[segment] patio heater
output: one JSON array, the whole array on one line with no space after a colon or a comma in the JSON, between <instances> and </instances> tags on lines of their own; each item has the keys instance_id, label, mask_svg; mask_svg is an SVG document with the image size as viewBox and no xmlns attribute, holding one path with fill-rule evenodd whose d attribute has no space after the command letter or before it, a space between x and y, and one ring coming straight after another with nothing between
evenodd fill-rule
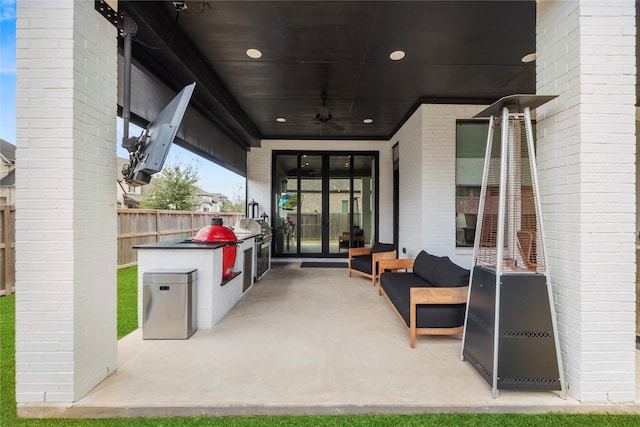
<instances>
[{"instance_id":1,"label":"patio heater","mask_svg":"<svg viewBox=\"0 0 640 427\"><path fill-rule=\"evenodd\" d=\"M561 390L562 399L566 397L566 393L544 237L539 198L531 117L531 111L556 96L514 95L500 99L473 118L490 118L473 256L473 264L462 345L462 359L470 362L480 374L492 387L492 396L498 398L498 389L531 390Z\"/></svg>"}]
</instances>

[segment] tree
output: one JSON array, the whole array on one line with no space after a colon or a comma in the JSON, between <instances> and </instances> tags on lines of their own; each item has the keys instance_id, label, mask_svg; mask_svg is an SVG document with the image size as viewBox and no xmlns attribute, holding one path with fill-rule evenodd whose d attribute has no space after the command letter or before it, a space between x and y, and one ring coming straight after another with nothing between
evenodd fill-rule
<instances>
[{"instance_id":1,"label":"tree","mask_svg":"<svg viewBox=\"0 0 640 427\"><path fill-rule=\"evenodd\" d=\"M177 162L174 164L165 165L161 172L154 177L151 183L151 188L140 204L141 208L172 210L195 210L198 206L195 198L197 190L195 184L199 181L197 168L194 164L186 165Z\"/></svg>"},{"instance_id":2,"label":"tree","mask_svg":"<svg viewBox=\"0 0 640 427\"><path fill-rule=\"evenodd\" d=\"M233 195L231 199L226 199L222 201L221 208L221 212L235 212L244 213L246 208L246 201L244 197L244 186L241 184L237 184L233 186Z\"/></svg>"}]
</instances>

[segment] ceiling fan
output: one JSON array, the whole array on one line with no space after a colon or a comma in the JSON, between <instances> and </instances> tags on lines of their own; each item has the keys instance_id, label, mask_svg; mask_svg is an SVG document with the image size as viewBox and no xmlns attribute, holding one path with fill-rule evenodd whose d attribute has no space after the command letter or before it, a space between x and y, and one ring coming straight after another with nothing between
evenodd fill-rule
<instances>
[{"instance_id":1,"label":"ceiling fan","mask_svg":"<svg viewBox=\"0 0 640 427\"><path fill-rule=\"evenodd\" d=\"M315 118L319 123L328 125L334 129L342 132L345 128L336 123L332 121L332 115L329 109L326 105L326 101L328 97L326 91L321 92L322 101L322 105L319 109L317 114L316 114Z\"/></svg>"}]
</instances>

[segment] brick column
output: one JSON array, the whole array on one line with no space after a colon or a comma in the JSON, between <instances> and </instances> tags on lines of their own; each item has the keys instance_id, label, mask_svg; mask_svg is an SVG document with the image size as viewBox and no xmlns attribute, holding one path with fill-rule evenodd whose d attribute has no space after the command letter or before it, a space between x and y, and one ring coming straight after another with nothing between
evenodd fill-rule
<instances>
[{"instance_id":1,"label":"brick column","mask_svg":"<svg viewBox=\"0 0 640 427\"><path fill-rule=\"evenodd\" d=\"M537 7L537 94L559 94L557 99L537 109L538 161L543 208L564 365L569 393L583 402L626 402L635 400L635 223L636 211L635 188L635 91L636 73L635 42L635 3L631 1L608 2L540 1Z\"/></svg>"},{"instance_id":2,"label":"brick column","mask_svg":"<svg viewBox=\"0 0 640 427\"><path fill-rule=\"evenodd\" d=\"M95 11L93 0L73 1L17 0L17 60L16 289L16 394L19 414L28 415L28 406L75 401L115 370L117 362L116 305L116 149L117 31L109 22Z\"/></svg>"}]
</instances>

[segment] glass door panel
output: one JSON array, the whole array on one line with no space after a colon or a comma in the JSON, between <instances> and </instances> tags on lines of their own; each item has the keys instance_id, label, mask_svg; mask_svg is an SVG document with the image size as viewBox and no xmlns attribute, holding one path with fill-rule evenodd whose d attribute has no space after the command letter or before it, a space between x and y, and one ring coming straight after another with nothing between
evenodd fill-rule
<instances>
[{"instance_id":1,"label":"glass door panel","mask_svg":"<svg viewBox=\"0 0 640 427\"><path fill-rule=\"evenodd\" d=\"M300 215L299 213L300 252L306 254L319 254L323 253L323 227L325 220L323 213L323 155L310 155L304 154L300 156L300 180L299 203Z\"/></svg>"},{"instance_id":2,"label":"glass door panel","mask_svg":"<svg viewBox=\"0 0 640 427\"><path fill-rule=\"evenodd\" d=\"M295 255L298 251L297 237L298 211L298 205L297 201L298 191L298 172L298 155L283 155L277 156L274 162L274 200L275 212L273 224L274 255Z\"/></svg>"},{"instance_id":3,"label":"glass door panel","mask_svg":"<svg viewBox=\"0 0 640 427\"><path fill-rule=\"evenodd\" d=\"M328 235L328 248L330 254L347 253L353 238L350 233L351 193L351 156L347 155L330 155L329 160L329 169L328 216L329 220Z\"/></svg>"},{"instance_id":4,"label":"glass door panel","mask_svg":"<svg viewBox=\"0 0 640 427\"><path fill-rule=\"evenodd\" d=\"M356 155L344 152L304 152L300 153L279 153L274 155L273 166L274 245L273 252L275 256L298 256L345 257L350 247L372 246L375 241L377 220L376 207L376 166L377 156L373 153L364 153Z\"/></svg>"},{"instance_id":5,"label":"glass door panel","mask_svg":"<svg viewBox=\"0 0 640 427\"><path fill-rule=\"evenodd\" d=\"M375 238L377 231L375 227L376 221L376 209L375 196L376 192L374 174L376 157L369 155L358 155L352 157L353 167L353 226L354 234L352 246L362 246L371 247L375 242Z\"/></svg>"}]
</instances>

